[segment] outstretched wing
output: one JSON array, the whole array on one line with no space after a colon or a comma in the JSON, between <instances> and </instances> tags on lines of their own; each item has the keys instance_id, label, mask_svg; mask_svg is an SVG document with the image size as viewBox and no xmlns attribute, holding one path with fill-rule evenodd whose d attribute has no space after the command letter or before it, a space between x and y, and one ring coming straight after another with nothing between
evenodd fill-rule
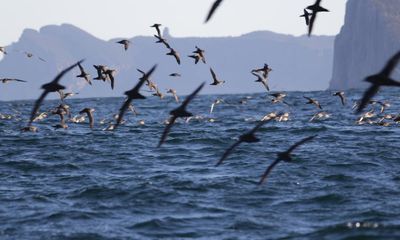
<instances>
[{"instance_id":1,"label":"outstretched wing","mask_svg":"<svg viewBox=\"0 0 400 240\"><path fill-rule=\"evenodd\" d=\"M387 63L381 73L386 76L389 77L393 71L395 69L398 62L400 58L400 51L393 56L392 57Z\"/></svg>"},{"instance_id":2,"label":"outstretched wing","mask_svg":"<svg viewBox=\"0 0 400 240\"><path fill-rule=\"evenodd\" d=\"M259 181L258 185L261 185L265 180L268 176L274 167L282 160L279 159L277 159L270 165L269 166L261 177L260 181Z\"/></svg>"},{"instance_id":3,"label":"outstretched wing","mask_svg":"<svg viewBox=\"0 0 400 240\"><path fill-rule=\"evenodd\" d=\"M39 107L48 93L47 91L43 91L43 93L41 95L36 101L31 113L30 120L28 125L32 125L30 124L32 123L39 108Z\"/></svg>"},{"instance_id":4,"label":"outstretched wing","mask_svg":"<svg viewBox=\"0 0 400 240\"><path fill-rule=\"evenodd\" d=\"M182 108L184 109L188 104L198 93L203 87L204 87L205 83L204 81L193 93L192 91L192 94L187 97L182 104L181 107Z\"/></svg>"},{"instance_id":5,"label":"outstretched wing","mask_svg":"<svg viewBox=\"0 0 400 240\"><path fill-rule=\"evenodd\" d=\"M216 10L219 6L221 4L222 0L216 0L213 4L209 11L207 16L205 22L206 23L210 20Z\"/></svg>"},{"instance_id":6,"label":"outstretched wing","mask_svg":"<svg viewBox=\"0 0 400 240\"><path fill-rule=\"evenodd\" d=\"M223 155L220 159L215 166L219 166L232 152L232 151L243 141L239 140L232 145L225 151Z\"/></svg>"},{"instance_id":7,"label":"outstretched wing","mask_svg":"<svg viewBox=\"0 0 400 240\"><path fill-rule=\"evenodd\" d=\"M357 109L356 112L357 114L361 113L361 112L367 105L372 97L377 93L379 89L379 85L375 85L373 84L364 94L360 104L359 104Z\"/></svg>"},{"instance_id":8,"label":"outstretched wing","mask_svg":"<svg viewBox=\"0 0 400 240\"><path fill-rule=\"evenodd\" d=\"M162 147L161 146L165 141L169 133L171 128L172 128L172 126L175 122L177 118L176 116L172 116L169 121L168 125L165 128L162 135L158 145L158 147Z\"/></svg>"},{"instance_id":9,"label":"outstretched wing","mask_svg":"<svg viewBox=\"0 0 400 240\"><path fill-rule=\"evenodd\" d=\"M315 136L312 136L305 138L291 146L289 149L288 151L287 149L287 153L290 153L295 149L301 145L315 138L316 136L317 138L317 135L313 135Z\"/></svg>"}]
</instances>

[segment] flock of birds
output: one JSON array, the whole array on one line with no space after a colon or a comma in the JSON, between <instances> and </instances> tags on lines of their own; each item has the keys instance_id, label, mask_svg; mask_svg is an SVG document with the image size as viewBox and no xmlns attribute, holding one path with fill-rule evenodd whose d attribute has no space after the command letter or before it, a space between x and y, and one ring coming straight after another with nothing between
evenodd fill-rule
<instances>
[{"instance_id":1,"label":"flock of birds","mask_svg":"<svg viewBox=\"0 0 400 240\"><path fill-rule=\"evenodd\" d=\"M65 87L59 83L63 76L78 66L81 73L75 77L84 79L91 86L92 80L90 74L82 67L83 59L61 71L51 82L42 85L43 92L34 104L29 119L28 125L20 130L26 132L37 132L38 128L32 124L47 117L49 113L60 116L60 123L53 127L67 129L65 115L69 116L69 121L77 123L85 121L84 114L88 115L90 128L94 128L94 108L85 108L80 111L79 116L71 117L71 108L63 101L76 93L64 93ZM394 80L390 77L400 58L400 50L388 62L382 71L364 79L372 85L364 94L363 98L354 105L355 113L360 114L368 104L381 104L381 115L387 107L391 105L386 102L382 102L371 100L382 86L400 86L400 82ZM123 118L127 111L137 112L132 104L133 100L147 98L139 92L143 85L147 85L154 96L163 97L156 84L151 80L151 76L158 66L154 65L148 72L137 69L142 75L136 85L131 89L125 92L126 98L115 117L115 121L105 130L115 130L126 121ZM254 133L270 120L285 121L289 120L289 113L272 113L265 115L254 128L239 137L238 141L228 148L216 164L218 167L233 152L236 147L242 143L252 143L260 141ZM204 81L176 108L170 111L170 118L165 122L166 126L158 143L158 148L164 144L172 127L178 118L190 119L194 115L186 109L190 103L202 89L205 85ZM266 170L259 181L259 185L265 181L274 167L281 161L288 162L292 161L291 153L298 147L312 140L318 136L309 136L297 142L286 151L279 153L277 158ZM308 35L310 35L318 12L324 12L328 10L320 6L321 0L317 0L314 4L304 9L304 14L300 17L304 17L308 26ZM384 126L389 124L383 119L391 119L396 122L400 123L400 115L385 114L379 121L375 122L369 119L376 116L375 111L371 110L361 115L358 121L359 124L370 123ZM93 65L98 75L92 79L111 83L112 90L114 87L114 74L116 70L103 65ZM268 84L269 74L272 70L267 63L262 67L251 70L251 74L257 78L254 82L260 82L266 90L270 90ZM38 114L41 105L48 94L54 92L58 92L62 103L52 110ZM181 61L179 54L162 36L160 29L161 23L150 26L156 29L157 34L153 36L157 39L156 43L162 43L170 51L166 54L173 57L179 65ZM193 58L196 64L201 61L206 64L205 51L196 46L194 51L188 57ZM285 100L286 94L282 92L269 94L273 97L272 103L280 103L289 105ZM209 85L215 86L223 84L225 81L219 79L213 69L209 68L213 82ZM217 0L212 6L205 21L209 21L223 0ZM323 109L320 103L315 99L305 96L306 104L314 104L319 110ZM325 112L317 112L310 120L329 118L329 114ZM346 104L345 92L336 92L332 95L339 97L342 104ZM16 82L26 82L25 80L8 78L2 78L1 83ZM116 43L123 45L124 49L128 50L130 44L129 40L124 39ZM181 103L174 89L168 89L168 93L172 94L176 102ZM210 114L213 110L215 105L224 101L218 98L211 106ZM173 73L169 76L180 77L180 73ZM0 119L8 119L6 115L0 114ZM0 52L7 53L4 47L0 47Z\"/></svg>"}]
</instances>

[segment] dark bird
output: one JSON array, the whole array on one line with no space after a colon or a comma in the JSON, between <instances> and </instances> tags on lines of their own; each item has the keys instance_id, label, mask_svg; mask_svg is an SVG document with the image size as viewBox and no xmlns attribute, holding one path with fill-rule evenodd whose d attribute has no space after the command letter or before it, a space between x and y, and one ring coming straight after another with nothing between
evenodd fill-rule
<instances>
[{"instance_id":1,"label":"dark bird","mask_svg":"<svg viewBox=\"0 0 400 240\"><path fill-rule=\"evenodd\" d=\"M312 32L316 17L318 12L328 12L330 11L320 6L320 4L322 0L316 0L316 1L313 5L307 6L309 7L305 8L312 11L311 16L311 18L308 27L308 36L310 37Z\"/></svg>"},{"instance_id":2,"label":"dark bird","mask_svg":"<svg viewBox=\"0 0 400 240\"><path fill-rule=\"evenodd\" d=\"M249 143L253 143L261 141L254 135L257 130L261 127L267 122L271 120L272 119L267 119L269 120L261 121L253 128L253 129L246 133L240 136L238 141L236 142L228 148L220 159L217 163L216 166L219 166L232 152L237 146L243 142Z\"/></svg>"},{"instance_id":3,"label":"dark bird","mask_svg":"<svg viewBox=\"0 0 400 240\"><path fill-rule=\"evenodd\" d=\"M283 103L289 106L289 104L285 101L284 100L284 99L287 95L284 93L277 92L277 93L270 94L270 96L272 96L275 98L271 100L273 104L278 103Z\"/></svg>"},{"instance_id":4,"label":"dark bird","mask_svg":"<svg viewBox=\"0 0 400 240\"><path fill-rule=\"evenodd\" d=\"M226 82L222 80L218 80L218 79L215 73L211 67L210 70L213 80L213 83L209 84L211 85L215 85L213 86L219 85L224 83Z\"/></svg>"},{"instance_id":5,"label":"dark bird","mask_svg":"<svg viewBox=\"0 0 400 240\"><path fill-rule=\"evenodd\" d=\"M157 33L158 36L161 37L160 25L161 26L163 25L159 24L156 23L151 26L149 27L154 27L156 29Z\"/></svg>"},{"instance_id":6,"label":"dark bird","mask_svg":"<svg viewBox=\"0 0 400 240\"><path fill-rule=\"evenodd\" d=\"M364 81L368 82L372 84L366 91L364 94L360 104L359 104L357 109L356 112L357 114L361 112L367 105L373 96L378 92L380 87L383 86L395 86L400 87L400 82L398 82L390 78L390 76L396 67L400 58L400 51L399 51L388 61L386 65L382 70L382 71L374 75L368 76Z\"/></svg>"},{"instance_id":7,"label":"dark bird","mask_svg":"<svg viewBox=\"0 0 400 240\"><path fill-rule=\"evenodd\" d=\"M256 79L255 82L259 82L263 84L267 91L270 91L268 84L268 79L264 77L259 75L256 73L252 71L251 74L257 77L257 81Z\"/></svg>"},{"instance_id":8,"label":"dark bird","mask_svg":"<svg viewBox=\"0 0 400 240\"><path fill-rule=\"evenodd\" d=\"M0 79L1 82L4 83L8 83L13 81L18 82L27 82L27 81L19 79L9 78L2 78L4 79Z\"/></svg>"},{"instance_id":9,"label":"dark bird","mask_svg":"<svg viewBox=\"0 0 400 240\"><path fill-rule=\"evenodd\" d=\"M193 116L193 114L187 111L186 108L187 106L193 99L204 86L206 82L203 82L198 88L187 97L179 107L171 111L170 112L171 118L170 118L166 127L164 130L160 140L158 146L159 147L164 143L170 131L170 130L178 117L189 117Z\"/></svg>"},{"instance_id":10,"label":"dark bird","mask_svg":"<svg viewBox=\"0 0 400 240\"><path fill-rule=\"evenodd\" d=\"M166 39L160 36L155 35L153 36L157 38L157 39L156 43L160 43L164 44L169 50L171 48Z\"/></svg>"},{"instance_id":11,"label":"dark bird","mask_svg":"<svg viewBox=\"0 0 400 240\"><path fill-rule=\"evenodd\" d=\"M165 55L168 55L173 56L176 60L179 65L180 63L180 58L178 52L177 52L172 48L170 48L170 52Z\"/></svg>"},{"instance_id":12,"label":"dark bird","mask_svg":"<svg viewBox=\"0 0 400 240\"><path fill-rule=\"evenodd\" d=\"M122 39L124 40L121 40L117 42L116 43L124 45L125 52L126 51L127 51L129 47L130 43L130 41L126 39Z\"/></svg>"},{"instance_id":13,"label":"dark bird","mask_svg":"<svg viewBox=\"0 0 400 240\"><path fill-rule=\"evenodd\" d=\"M310 21L310 17L308 16L312 15L305 9L304 10L304 14L302 15L300 15L300 17L304 17L305 19L306 25L308 26Z\"/></svg>"},{"instance_id":14,"label":"dark bird","mask_svg":"<svg viewBox=\"0 0 400 240\"><path fill-rule=\"evenodd\" d=\"M291 162L292 160L291 152L301 145L315 138L317 135L313 136L312 136L305 138L291 146L287 151L278 153L277 155L278 155L277 159L268 167L262 176L258 184L261 185L265 180L268 176L272 170L279 162L283 161L287 162Z\"/></svg>"},{"instance_id":15,"label":"dark bird","mask_svg":"<svg viewBox=\"0 0 400 240\"><path fill-rule=\"evenodd\" d=\"M206 18L205 23L207 23L211 18L216 10L222 2L222 0L216 0L211 7Z\"/></svg>"},{"instance_id":16,"label":"dark bird","mask_svg":"<svg viewBox=\"0 0 400 240\"><path fill-rule=\"evenodd\" d=\"M169 76L174 77L181 77L181 74L177 73L172 73L170 74L169 75Z\"/></svg>"},{"instance_id":17,"label":"dark bird","mask_svg":"<svg viewBox=\"0 0 400 240\"><path fill-rule=\"evenodd\" d=\"M84 78L91 86L92 84L90 77L90 74L86 73L84 69L80 63L78 63L78 66L80 70L80 74L75 77L82 78Z\"/></svg>"},{"instance_id":18,"label":"dark bird","mask_svg":"<svg viewBox=\"0 0 400 240\"><path fill-rule=\"evenodd\" d=\"M341 100L342 105L344 106L346 102L346 100L345 95L343 91L339 91L341 92L336 92L332 95L334 96L338 96Z\"/></svg>"},{"instance_id":19,"label":"dark bird","mask_svg":"<svg viewBox=\"0 0 400 240\"><path fill-rule=\"evenodd\" d=\"M92 108L85 108L79 112L79 114L83 114L86 113L89 119L89 125L92 130L94 126L94 121L93 112L96 111Z\"/></svg>"},{"instance_id":20,"label":"dark bird","mask_svg":"<svg viewBox=\"0 0 400 240\"><path fill-rule=\"evenodd\" d=\"M316 105L319 109L323 109L322 108L320 104L317 100L304 96L303 97L309 101L305 104L312 104Z\"/></svg>"},{"instance_id":21,"label":"dark bird","mask_svg":"<svg viewBox=\"0 0 400 240\"><path fill-rule=\"evenodd\" d=\"M164 97L164 94L160 92L160 91L157 87L155 91L157 91L151 95L156 96L160 98L161 99L165 98Z\"/></svg>"},{"instance_id":22,"label":"dark bird","mask_svg":"<svg viewBox=\"0 0 400 240\"><path fill-rule=\"evenodd\" d=\"M199 56L200 60L202 60L202 61L205 65L206 63L204 52L206 52L202 49L201 49L197 46L195 46L196 50L192 52Z\"/></svg>"},{"instance_id":23,"label":"dark bird","mask_svg":"<svg viewBox=\"0 0 400 240\"><path fill-rule=\"evenodd\" d=\"M30 120L28 126L30 126L43 100L44 100L48 93L53 92L54 92L65 89L66 88L58 83L63 76L68 72L78 65L78 63L82 63L84 61L82 60L77 63L76 63L65 69L61 72L50 82L41 86L42 89L44 89L43 93L41 95L36 101L31 113Z\"/></svg>"},{"instance_id":24,"label":"dark bird","mask_svg":"<svg viewBox=\"0 0 400 240\"><path fill-rule=\"evenodd\" d=\"M125 92L125 95L127 95L127 98L120 109L118 116L117 121L114 127L115 130L120 124L123 118L123 116L126 111L129 107L133 99L145 99L146 97L139 93L140 88L141 88L145 81L147 81L156 68L157 66L158 65L154 65L149 71L142 76L136 86L130 90Z\"/></svg>"},{"instance_id":25,"label":"dark bird","mask_svg":"<svg viewBox=\"0 0 400 240\"><path fill-rule=\"evenodd\" d=\"M269 72L271 72L273 69L270 68L268 64L263 64L265 65L261 68L257 69L254 69L250 72L255 73L263 72L262 73L262 74L264 78L268 78Z\"/></svg>"}]
</instances>

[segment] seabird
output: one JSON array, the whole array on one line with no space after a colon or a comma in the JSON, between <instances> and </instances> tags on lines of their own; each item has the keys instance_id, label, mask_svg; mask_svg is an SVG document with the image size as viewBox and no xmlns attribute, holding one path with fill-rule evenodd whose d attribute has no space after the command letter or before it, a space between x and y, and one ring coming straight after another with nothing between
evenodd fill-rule
<instances>
[{"instance_id":1,"label":"seabird","mask_svg":"<svg viewBox=\"0 0 400 240\"><path fill-rule=\"evenodd\" d=\"M400 58L400 51L399 51L388 61L386 65L382 70L382 71L374 75L368 76L364 81L368 82L372 84L366 91L364 94L360 104L359 105L356 111L357 114L361 112L365 107L373 96L378 92L380 87L383 86L395 86L400 87L400 82L398 82L390 78L390 76L394 69L395 69L398 62Z\"/></svg>"},{"instance_id":2,"label":"seabird","mask_svg":"<svg viewBox=\"0 0 400 240\"><path fill-rule=\"evenodd\" d=\"M213 102L210 107L210 114L212 114L214 107L219 104L223 102L225 102L221 99L217 99L214 101Z\"/></svg>"},{"instance_id":3,"label":"seabird","mask_svg":"<svg viewBox=\"0 0 400 240\"><path fill-rule=\"evenodd\" d=\"M319 120L328 118L331 116L326 112L319 112L315 114L314 114L310 120L308 121L310 122L315 121L313 120L317 119Z\"/></svg>"},{"instance_id":4,"label":"seabird","mask_svg":"<svg viewBox=\"0 0 400 240\"><path fill-rule=\"evenodd\" d=\"M65 89L66 88L58 83L63 76L68 72L78 65L78 63L82 63L84 61L82 60L77 63L76 63L65 69L61 72L50 82L41 86L42 89L44 89L43 93L41 95L36 101L31 113L30 120L28 126L30 126L43 100L44 100L48 93L52 92L56 92L56 91Z\"/></svg>"},{"instance_id":5,"label":"seabird","mask_svg":"<svg viewBox=\"0 0 400 240\"><path fill-rule=\"evenodd\" d=\"M149 27L154 27L156 29L157 33L158 36L161 37L161 32L159 27L163 25L159 24L156 23L151 26Z\"/></svg>"},{"instance_id":6,"label":"seabird","mask_svg":"<svg viewBox=\"0 0 400 240\"><path fill-rule=\"evenodd\" d=\"M311 16L311 18L308 27L308 36L310 37L311 35L315 20L318 12L328 12L330 11L320 6L321 0L316 0L316 1L313 5L307 6L309 7L305 8L312 11Z\"/></svg>"},{"instance_id":7,"label":"seabird","mask_svg":"<svg viewBox=\"0 0 400 240\"><path fill-rule=\"evenodd\" d=\"M264 64L264 66L262 68L256 69L251 70L252 73L257 73L262 72L264 78L268 78L269 72L271 72L273 69L270 68L268 64Z\"/></svg>"},{"instance_id":8,"label":"seabird","mask_svg":"<svg viewBox=\"0 0 400 240\"><path fill-rule=\"evenodd\" d=\"M164 97L164 93L163 95L159 90L159 88L156 88L156 92L151 95L156 96L160 98L161 99L165 98Z\"/></svg>"},{"instance_id":9,"label":"seabird","mask_svg":"<svg viewBox=\"0 0 400 240\"><path fill-rule=\"evenodd\" d=\"M315 138L318 135L313 135L315 136L312 136L305 138L291 146L287 151L278 153L277 155L278 155L277 159L268 167L262 176L258 184L260 185L265 181L269 174L272 170L279 162L283 161L287 162L291 162L292 160L291 152L301 145Z\"/></svg>"},{"instance_id":10,"label":"seabird","mask_svg":"<svg viewBox=\"0 0 400 240\"><path fill-rule=\"evenodd\" d=\"M309 24L310 20L309 16L311 15L305 8L304 10L304 14L302 15L300 15L300 17L304 17L307 27Z\"/></svg>"},{"instance_id":11,"label":"seabird","mask_svg":"<svg viewBox=\"0 0 400 240\"><path fill-rule=\"evenodd\" d=\"M117 42L116 43L124 45L125 52L126 51L127 51L129 47L130 43L130 41L126 39L122 39L124 40L121 40Z\"/></svg>"},{"instance_id":12,"label":"seabird","mask_svg":"<svg viewBox=\"0 0 400 240\"><path fill-rule=\"evenodd\" d=\"M179 99L177 95L176 90L172 89L168 89L167 92L167 93L171 93L175 99L176 102L179 103Z\"/></svg>"},{"instance_id":13,"label":"seabird","mask_svg":"<svg viewBox=\"0 0 400 240\"><path fill-rule=\"evenodd\" d=\"M176 52L173 48L169 48L170 50L170 52L165 55L168 55L173 56L176 60L179 65L180 63L180 58L178 52Z\"/></svg>"},{"instance_id":14,"label":"seabird","mask_svg":"<svg viewBox=\"0 0 400 240\"><path fill-rule=\"evenodd\" d=\"M224 0L216 0L211 7L206 18L205 23L207 23L211 18L216 10L222 2Z\"/></svg>"},{"instance_id":15,"label":"seabird","mask_svg":"<svg viewBox=\"0 0 400 240\"><path fill-rule=\"evenodd\" d=\"M284 100L284 99L287 95L284 93L277 92L269 95L275 97L270 101L274 104L277 103L281 103L280 102L285 104L289 106L289 104L285 101Z\"/></svg>"},{"instance_id":16,"label":"seabird","mask_svg":"<svg viewBox=\"0 0 400 240\"><path fill-rule=\"evenodd\" d=\"M196 50L192 52L199 56L200 60L202 60L203 63L206 64L206 62L204 54L205 51L202 49L201 49L197 46L195 46Z\"/></svg>"},{"instance_id":17,"label":"seabird","mask_svg":"<svg viewBox=\"0 0 400 240\"><path fill-rule=\"evenodd\" d=\"M114 73L117 71L113 69L106 69L104 72L104 73L107 79L108 78L111 82L111 89L114 89L114 82L115 84L114 77Z\"/></svg>"},{"instance_id":18,"label":"seabird","mask_svg":"<svg viewBox=\"0 0 400 240\"><path fill-rule=\"evenodd\" d=\"M174 77L181 77L181 74L177 73L172 73L170 74L169 75L169 76Z\"/></svg>"},{"instance_id":19,"label":"seabird","mask_svg":"<svg viewBox=\"0 0 400 240\"><path fill-rule=\"evenodd\" d=\"M309 101L305 104L313 104L317 106L318 108L322 110L322 108L320 104L317 100L304 96L303 97Z\"/></svg>"},{"instance_id":20,"label":"seabird","mask_svg":"<svg viewBox=\"0 0 400 240\"><path fill-rule=\"evenodd\" d=\"M27 81L19 79L11 78L2 78L4 79L0 79L1 82L3 83L7 83L12 81L21 82L27 82Z\"/></svg>"},{"instance_id":21,"label":"seabird","mask_svg":"<svg viewBox=\"0 0 400 240\"><path fill-rule=\"evenodd\" d=\"M78 66L80 70L80 74L75 77L82 78L84 78L91 86L92 84L90 77L90 74L86 73L84 69L80 63L79 62Z\"/></svg>"},{"instance_id":22,"label":"seabird","mask_svg":"<svg viewBox=\"0 0 400 240\"><path fill-rule=\"evenodd\" d=\"M210 71L213 79L213 83L209 84L212 85L216 86L224 83L226 82L223 80L218 80L218 79L215 73L211 67L210 66Z\"/></svg>"},{"instance_id":23,"label":"seabird","mask_svg":"<svg viewBox=\"0 0 400 240\"><path fill-rule=\"evenodd\" d=\"M74 92L63 93L65 92L61 89L57 91L59 93L61 101L65 101L63 100L66 99L68 97L74 96L76 94L80 94L78 93L72 93Z\"/></svg>"},{"instance_id":24,"label":"seabird","mask_svg":"<svg viewBox=\"0 0 400 240\"><path fill-rule=\"evenodd\" d=\"M186 108L187 106L193 99L204 86L206 82L203 82L198 88L187 97L179 107L171 111L170 112L171 117L168 121L168 124L164 130L160 140L158 146L159 147L164 143L167 137L170 130L178 117L191 117L194 115L193 114L187 111Z\"/></svg>"},{"instance_id":25,"label":"seabird","mask_svg":"<svg viewBox=\"0 0 400 240\"><path fill-rule=\"evenodd\" d=\"M145 99L146 97L140 94L139 91L142 86L148 79L154 71L158 65L154 65L149 71L142 76L136 86L130 90L125 92L125 95L127 95L127 98L120 109L116 123L114 127L115 130L119 125L120 125L123 118L123 116L125 112L129 107L133 99Z\"/></svg>"},{"instance_id":26,"label":"seabird","mask_svg":"<svg viewBox=\"0 0 400 240\"><path fill-rule=\"evenodd\" d=\"M340 97L342 105L345 106L346 98L345 100L345 95L343 91L338 91L340 92L336 92L332 95L335 96L336 96Z\"/></svg>"},{"instance_id":27,"label":"seabird","mask_svg":"<svg viewBox=\"0 0 400 240\"><path fill-rule=\"evenodd\" d=\"M107 77L106 78L105 72L108 68L106 66L102 65L94 65L92 66L96 69L98 76L93 80L99 80L106 81Z\"/></svg>"},{"instance_id":28,"label":"seabird","mask_svg":"<svg viewBox=\"0 0 400 240\"><path fill-rule=\"evenodd\" d=\"M199 54L195 54L193 55L188 55L188 57L193 58L195 60L195 64L197 64L199 62L200 58L201 58Z\"/></svg>"},{"instance_id":29,"label":"seabird","mask_svg":"<svg viewBox=\"0 0 400 240\"><path fill-rule=\"evenodd\" d=\"M260 140L254 134L255 132L267 122L271 120L272 119L266 119L268 120L261 121L251 130L248 132L240 136L238 141L236 142L228 148L220 159L217 163L216 166L219 166L232 152L239 144L243 142L250 143L259 142Z\"/></svg>"},{"instance_id":30,"label":"seabird","mask_svg":"<svg viewBox=\"0 0 400 240\"><path fill-rule=\"evenodd\" d=\"M83 114L86 113L89 119L89 125L92 130L94 126L94 121L93 112L96 110L92 108L85 108L79 112L79 114Z\"/></svg>"},{"instance_id":31,"label":"seabird","mask_svg":"<svg viewBox=\"0 0 400 240\"><path fill-rule=\"evenodd\" d=\"M262 83L267 90L268 91L270 91L268 84L268 79L263 77L252 71L251 74L257 77L257 81L256 79L255 82L259 82Z\"/></svg>"}]
</instances>

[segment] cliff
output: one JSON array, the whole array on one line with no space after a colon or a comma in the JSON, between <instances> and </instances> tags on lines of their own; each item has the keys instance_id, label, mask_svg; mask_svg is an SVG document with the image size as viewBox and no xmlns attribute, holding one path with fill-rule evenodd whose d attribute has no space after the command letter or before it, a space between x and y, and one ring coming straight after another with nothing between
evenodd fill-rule
<instances>
[{"instance_id":1,"label":"cliff","mask_svg":"<svg viewBox=\"0 0 400 240\"><path fill-rule=\"evenodd\" d=\"M147 70L156 62L159 66L152 78L163 92L168 88L175 88L179 94L186 94L191 92L193 88L203 81L212 82L209 67L213 67L219 78L226 81L224 85L216 87L208 86L203 89L202 94L245 93L260 92L265 91L260 84L254 83L255 77L250 74L250 70L268 63L273 69L270 75L270 85L273 90L318 90L327 89L331 73L333 54L333 37L318 36L311 38L278 34L266 31L255 32L236 37L201 38L195 37L177 38L170 35L167 29L163 31L171 46L180 53L182 64L178 65L172 57L165 55L168 51L163 45L155 43L155 38L140 36L129 39L132 43L128 51L124 51L122 46L114 43L120 39L104 41L72 25L64 24L60 26L52 25L43 27L38 31L30 29L25 30L18 41L6 47L9 54L4 57L0 63L0 78L7 77L25 79L29 83L17 83L1 84L0 89L0 100L25 99L37 98L40 93L40 86L44 83L49 81L62 69L80 59L86 59L83 65L92 77L96 76L96 72L92 65L103 64L117 70L114 92L109 85L96 80L92 86L86 86L84 80L75 78L78 73L76 69L62 79L60 83L68 87L68 91L80 92L79 97L99 97L122 96L125 91L133 87L140 75L135 68ZM207 64L200 63L195 66L193 59L186 57L194 50L196 45L205 50ZM182 78L173 78L168 75L174 72L181 72ZM34 57L28 58L22 53L25 51L33 53ZM46 62L40 61L37 57L44 58ZM54 93L49 98L58 97Z\"/></svg>"},{"instance_id":2,"label":"cliff","mask_svg":"<svg viewBox=\"0 0 400 240\"><path fill-rule=\"evenodd\" d=\"M334 45L334 58L333 73L330 85L330 89L339 89L362 88L368 85L362 80L369 75L380 71L391 56L400 49L400 0L349 0L347 3L345 23L341 30L340 34L336 37Z\"/></svg>"}]
</instances>

